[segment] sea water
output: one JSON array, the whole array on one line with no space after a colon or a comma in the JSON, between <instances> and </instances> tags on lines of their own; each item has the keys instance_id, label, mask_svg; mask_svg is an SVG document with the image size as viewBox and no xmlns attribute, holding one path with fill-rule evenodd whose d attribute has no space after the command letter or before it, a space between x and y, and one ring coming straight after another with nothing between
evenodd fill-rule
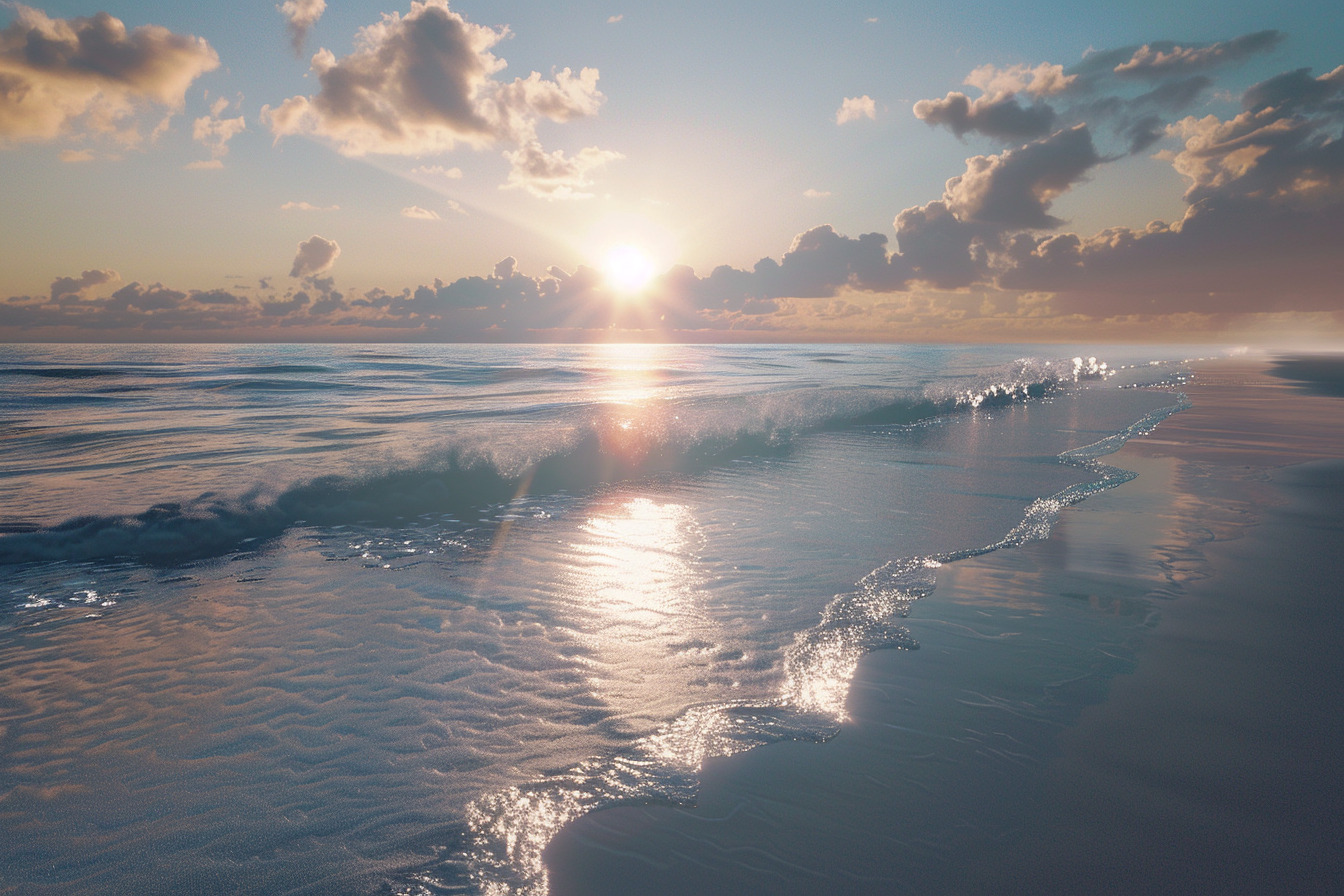
<instances>
[{"instance_id":1,"label":"sea water","mask_svg":"<svg viewBox=\"0 0 1344 896\"><path fill-rule=\"evenodd\" d=\"M827 741L841 729L850 679L864 652L919 647L901 621L912 602L933 594L942 565L1046 536L1061 508L1129 478L1103 457L1181 408L1179 349L906 346L8 346L0 348L0 685L0 886L27 893L546 893L543 848L569 819L619 803L692 803L704 761L785 740Z\"/></svg>"}]
</instances>

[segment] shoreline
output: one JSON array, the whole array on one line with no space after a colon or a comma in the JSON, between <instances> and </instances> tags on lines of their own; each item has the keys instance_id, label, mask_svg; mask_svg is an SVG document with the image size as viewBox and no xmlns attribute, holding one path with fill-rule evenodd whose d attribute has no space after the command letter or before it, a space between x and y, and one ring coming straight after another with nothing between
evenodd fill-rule
<instances>
[{"instance_id":1,"label":"shoreline","mask_svg":"<svg viewBox=\"0 0 1344 896\"><path fill-rule=\"evenodd\" d=\"M600 810L565 827L546 851L552 895L633 893L1152 892L1303 892L1328 890L1344 881L1344 861L1335 856L1344 828L1331 801L1344 787L1333 744L1344 738L1335 710L1344 703L1344 662L1334 657L1344 613L1331 603L1344 562L1338 557L1344 508L1344 402L1272 374L1267 362L1200 362L1186 391L1194 405L1104 459L1140 477L1065 510L1047 540L944 566L933 594L916 604L906 623L923 646L916 652L881 651L865 656L850 689L850 720L828 744L782 743L706 764L697 807L629 806ZM1078 656L1080 637L1094 649Z\"/></svg>"}]
</instances>

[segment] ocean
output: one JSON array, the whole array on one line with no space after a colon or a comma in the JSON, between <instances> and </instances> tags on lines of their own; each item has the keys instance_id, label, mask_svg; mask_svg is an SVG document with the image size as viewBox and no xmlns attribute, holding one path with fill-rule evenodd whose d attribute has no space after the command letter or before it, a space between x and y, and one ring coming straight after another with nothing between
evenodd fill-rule
<instances>
[{"instance_id":1,"label":"ocean","mask_svg":"<svg viewBox=\"0 0 1344 896\"><path fill-rule=\"evenodd\" d=\"M864 654L893 648L912 671L925 661L905 618L917 601L938 602L938 577L957 562L1045 538L1063 508L1132 479L1105 456L1184 408L1182 348L1019 346L417 346L0 346L0 843L0 891L28 893L547 894L546 848L567 823L606 806L694 806L707 762L787 741L819 745L821 758L845 727L853 675ZM1093 674L1110 624L1069 629L1069 649L1052 658L1051 681Z\"/></svg>"}]
</instances>

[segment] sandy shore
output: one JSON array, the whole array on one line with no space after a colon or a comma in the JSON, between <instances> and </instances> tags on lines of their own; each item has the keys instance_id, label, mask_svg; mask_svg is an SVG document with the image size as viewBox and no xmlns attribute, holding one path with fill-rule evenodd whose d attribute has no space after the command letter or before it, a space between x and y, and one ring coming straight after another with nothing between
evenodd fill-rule
<instances>
[{"instance_id":1,"label":"sandy shore","mask_svg":"<svg viewBox=\"0 0 1344 896\"><path fill-rule=\"evenodd\" d=\"M1330 385L1301 385L1255 362L1213 362L1200 366L1186 392L1195 404L1108 459L1140 478L1067 510L1049 540L944 567L933 595L915 606L908 623L922 649L867 656L850 691L850 721L829 744L782 743L709 764L697 807L619 807L589 815L564 830L547 851L552 896L651 893L1318 893L1344 886L1344 653L1339 646L1344 628L1344 401Z\"/></svg>"}]
</instances>

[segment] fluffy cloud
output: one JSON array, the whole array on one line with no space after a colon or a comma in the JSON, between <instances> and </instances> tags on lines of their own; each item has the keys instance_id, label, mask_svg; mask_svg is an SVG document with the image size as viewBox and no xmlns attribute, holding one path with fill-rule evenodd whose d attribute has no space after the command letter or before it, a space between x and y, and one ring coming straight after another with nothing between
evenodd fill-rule
<instances>
[{"instance_id":1,"label":"fluffy cloud","mask_svg":"<svg viewBox=\"0 0 1344 896\"><path fill-rule=\"evenodd\" d=\"M50 288L50 299L54 303L73 298L78 298L84 295L94 287L116 281L120 279L119 275L114 271L108 270L84 270L79 278L59 277L53 281Z\"/></svg>"},{"instance_id":2,"label":"fluffy cloud","mask_svg":"<svg viewBox=\"0 0 1344 896\"><path fill-rule=\"evenodd\" d=\"M328 140L342 153L355 156L368 153L423 155L449 151L461 142L479 149L506 143L518 148L507 153L514 167L509 183L546 197L579 196L585 173L620 155L590 148L572 159L540 151L535 128L540 119L563 122L595 114L605 99L597 88L598 70L586 67L577 73L566 67L547 80L537 73L508 82L494 78L506 65L490 50L510 33L507 28L495 29L474 24L449 9L447 0L417 0L406 15L386 14L379 23L365 27L357 35L354 52L339 59L324 48L311 62L321 88L314 96L294 96L273 109L264 106L263 116L277 137L304 133Z\"/></svg>"},{"instance_id":3,"label":"fluffy cloud","mask_svg":"<svg viewBox=\"0 0 1344 896\"><path fill-rule=\"evenodd\" d=\"M973 157L967 160L967 172L947 181L944 198L949 209L962 221L991 224L1004 228L1054 228L1063 222L1048 214L1051 201L1069 188L1101 160L1095 152L1087 125L1080 125L1058 132L1047 139L996 155Z\"/></svg>"},{"instance_id":4,"label":"fluffy cloud","mask_svg":"<svg viewBox=\"0 0 1344 896\"><path fill-rule=\"evenodd\" d=\"M950 92L942 99L917 101L913 107L914 115L932 126L944 125L960 138L972 130L1000 139L1029 139L1049 133L1056 116L1055 110L1047 104L1039 103L1024 107L1011 94L981 97L973 100L961 92Z\"/></svg>"},{"instance_id":5,"label":"fluffy cloud","mask_svg":"<svg viewBox=\"0 0 1344 896\"><path fill-rule=\"evenodd\" d=\"M310 277L324 272L330 269L342 251L335 241L328 240L316 234L309 239L298 244L297 250L289 276L294 277Z\"/></svg>"},{"instance_id":6,"label":"fluffy cloud","mask_svg":"<svg viewBox=\"0 0 1344 896\"><path fill-rule=\"evenodd\" d=\"M853 98L845 98L836 114L836 124L841 125L854 121L858 121L865 118L875 120L876 116L876 108L874 100L866 95Z\"/></svg>"},{"instance_id":7,"label":"fluffy cloud","mask_svg":"<svg viewBox=\"0 0 1344 896\"><path fill-rule=\"evenodd\" d=\"M823 199L831 196L831 191L820 191L812 188L808 188L803 193L803 197L810 199Z\"/></svg>"},{"instance_id":8,"label":"fluffy cloud","mask_svg":"<svg viewBox=\"0 0 1344 896\"><path fill-rule=\"evenodd\" d=\"M209 148L212 159L217 160L228 154L228 143L232 138L246 129L244 117L221 118L222 114L226 111L230 104L228 100L220 97L212 104L209 115L195 119L193 126L193 139Z\"/></svg>"},{"instance_id":9,"label":"fluffy cloud","mask_svg":"<svg viewBox=\"0 0 1344 896\"><path fill-rule=\"evenodd\" d=\"M416 206L410 206L402 209L400 213L403 217L420 220L440 220L441 216L436 212Z\"/></svg>"},{"instance_id":10,"label":"fluffy cloud","mask_svg":"<svg viewBox=\"0 0 1344 896\"><path fill-rule=\"evenodd\" d=\"M515 152L506 152L505 156L511 163L511 170L505 188L522 188L536 197L550 199L568 199L589 198L592 194L583 191L591 185L589 173L623 157L620 153L602 150L595 147L583 148L576 156L568 157L561 151L546 153L536 141L530 141Z\"/></svg>"},{"instance_id":11,"label":"fluffy cloud","mask_svg":"<svg viewBox=\"0 0 1344 896\"><path fill-rule=\"evenodd\" d=\"M14 21L0 32L0 141L45 141L83 130L132 145L142 139L137 120L140 113L156 105L171 111L181 108L186 89L198 76L219 66L218 54L202 38L175 34L160 26L146 25L128 31L123 22L103 12L87 18L54 19L31 7L14 5Z\"/></svg>"},{"instance_id":12,"label":"fluffy cloud","mask_svg":"<svg viewBox=\"0 0 1344 896\"><path fill-rule=\"evenodd\" d=\"M1144 229L1112 228L1087 239L1071 234L1015 237L1003 259L998 283L1008 288L1059 290L1059 307L1090 313L1152 313L1158 308L1244 314L1254 310L1291 311L1340 310L1338 284L1344 276L1337 235L1344 230L1344 143L1337 137L1341 114L1335 99L1340 89L1338 69L1318 79L1299 69L1252 86L1243 96L1244 112L1225 120L1215 116L1189 117L1171 126L1170 133L1183 139L1183 148L1170 156L1174 168L1187 178L1189 208L1180 222L1154 222Z\"/></svg>"},{"instance_id":13,"label":"fluffy cloud","mask_svg":"<svg viewBox=\"0 0 1344 896\"><path fill-rule=\"evenodd\" d=\"M1034 67L1021 64L1000 68L990 65L979 66L965 78L965 84L979 88L986 96L995 97L1024 92L1038 98L1061 93L1070 88L1077 79L1076 75L1066 74L1062 65L1043 62Z\"/></svg>"},{"instance_id":14,"label":"fluffy cloud","mask_svg":"<svg viewBox=\"0 0 1344 896\"><path fill-rule=\"evenodd\" d=\"M300 54L309 31L321 17L326 8L326 0L287 0L276 8L285 19L290 33L292 46L296 54Z\"/></svg>"}]
</instances>

